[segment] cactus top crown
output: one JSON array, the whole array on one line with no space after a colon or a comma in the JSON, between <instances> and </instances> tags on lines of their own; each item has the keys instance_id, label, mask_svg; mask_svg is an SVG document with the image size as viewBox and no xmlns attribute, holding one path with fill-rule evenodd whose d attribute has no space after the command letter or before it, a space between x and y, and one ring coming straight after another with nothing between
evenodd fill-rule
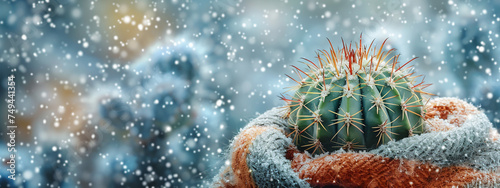
<instances>
[{"instance_id":1,"label":"cactus top crown","mask_svg":"<svg viewBox=\"0 0 500 188\"><path fill-rule=\"evenodd\" d=\"M348 46L342 41L343 47L337 50L334 49L330 41L331 50L321 50L316 54L317 62L304 59L308 70L302 70L293 65L298 79L286 75L298 84L289 89L294 92L291 98L282 97L289 109L287 116L289 123L288 136L292 137L297 147L301 150L316 154L332 151L342 148L346 150L369 150L393 140L397 140L423 132L424 114L422 108L424 101L423 94L430 94L421 90L429 85L417 82L412 67L407 65L416 58L414 58L399 66L398 63L399 55L390 55L395 50L383 51L385 40L379 48L373 46L373 42L368 46L363 46L360 38L360 43Z\"/></svg>"}]
</instances>

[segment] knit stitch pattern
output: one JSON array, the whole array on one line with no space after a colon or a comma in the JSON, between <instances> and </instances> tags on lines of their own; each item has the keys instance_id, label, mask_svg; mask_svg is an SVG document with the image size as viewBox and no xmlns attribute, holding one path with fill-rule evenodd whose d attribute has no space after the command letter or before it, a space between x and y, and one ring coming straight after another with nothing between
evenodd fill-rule
<instances>
[{"instance_id":1,"label":"knit stitch pattern","mask_svg":"<svg viewBox=\"0 0 500 188\"><path fill-rule=\"evenodd\" d=\"M250 122L235 138L231 144L228 157L231 164L221 167L221 173L215 177L212 186L217 187L317 187L330 186L353 187L461 187L498 187L500 182L500 142L492 136L492 125L483 113L464 114L467 119L444 131L435 131L389 143L369 152L346 152L342 150L332 153L324 154L313 157L308 152L299 152L290 139L284 133L287 124L284 118L287 111L283 108L273 108Z\"/></svg>"}]
</instances>

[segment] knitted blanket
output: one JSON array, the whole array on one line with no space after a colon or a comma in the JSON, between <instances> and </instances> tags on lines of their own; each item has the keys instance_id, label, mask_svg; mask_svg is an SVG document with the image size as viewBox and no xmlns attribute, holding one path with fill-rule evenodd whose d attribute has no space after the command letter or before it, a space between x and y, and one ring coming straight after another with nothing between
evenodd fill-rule
<instances>
[{"instance_id":1,"label":"knitted blanket","mask_svg":"<svg viewBox=\"0 0 500 188\"><path fill-rule=\"evenodd\" d=\"M457 99L441 98L430 102L425 108L432 117L427 117L427 133L410 137L397 141L392 141L374 150L367 152L351 152L340 150L336 152L317 156L299 152L293 145L292 140L285 135L287 124L286 120L282 118L288 111L284 108L273 108L248 123L234 139L231 144L228 154L229 164L221 168L221 172L214 178L213 187L320 187L329 186L354 187L500 187L500 143L498 135L485 115L472 106Z\"/></svg>"}]
</instances>

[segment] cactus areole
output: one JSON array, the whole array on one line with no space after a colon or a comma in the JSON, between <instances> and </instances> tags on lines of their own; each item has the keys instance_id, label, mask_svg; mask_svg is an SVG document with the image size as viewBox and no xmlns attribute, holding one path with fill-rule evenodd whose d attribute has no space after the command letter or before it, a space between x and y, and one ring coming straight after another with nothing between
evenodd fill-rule
<instances>
[{"instance_id":1,"label":"cactus areole","mask_svg":"<svg viewBox=\"0 0 500 188\"><path fill-rule=\"evenodd\" d=\"M290 91L294 92L291 98L282 97L287 103L289 110L287 117L289 123L288 136L292 138L299 150L315 154L319 154L337 150L341 148L345 150L370 150L390 141L397 140L423 132L424 118L422 106L424 102L422 95L427 93L421 90L427 86L421 82L417 83L412 67L407 66L413 59L400 66L398 60L399 55L390 55L395 50L383 51L385 40L379 48L372 46L373 42L368 46L362 46L361 43L347 46L342 40L343 47L335 51L329 39L331 50L320 50L316 56L317 62L304 59L308 70L302 70L294 66L297 77L288 77L297 83Z\"/></svg>"}]
</instances>

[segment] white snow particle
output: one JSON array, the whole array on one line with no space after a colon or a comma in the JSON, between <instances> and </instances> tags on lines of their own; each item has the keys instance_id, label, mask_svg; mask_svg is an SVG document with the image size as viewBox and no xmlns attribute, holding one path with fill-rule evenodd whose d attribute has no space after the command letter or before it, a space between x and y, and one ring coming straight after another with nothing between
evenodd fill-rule
<instances>
[{"instance_id":1,"label":"white snow particle","mask_svg":"<svg viewBox=\"0 0 500 188\"><path fill-rule=\"evenodd\" d=\"M487 97L488 99L492 99L493 97L493 93L489 92L488 94L487 92Z\"/></svg>"}]
</instances>

